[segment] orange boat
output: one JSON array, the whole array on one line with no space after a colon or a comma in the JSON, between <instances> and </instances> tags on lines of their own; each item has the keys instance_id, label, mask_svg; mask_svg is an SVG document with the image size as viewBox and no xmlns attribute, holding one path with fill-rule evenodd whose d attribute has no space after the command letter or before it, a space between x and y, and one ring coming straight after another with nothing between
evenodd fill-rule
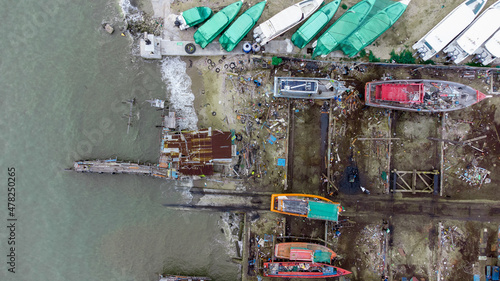
<instances>
[{"instance_id":1,"label":"orange boat","mask_svg":"<svg viewBox=\"0 0 500 281\"><path fill-rule=\"evenodd\" d=\"M343 209L340 204L320 196L304 194L273 194L271 201L271 211L279 213L310 218L337 222L339 213L343 211Z\"/></svg>"},{"instance_id":2,"label":"orange boat","mask_svg":"<svg viewBox=\"0 0 500 281\"><path fill-rule=\"evenodd\" d=\"M288 243L282 243L276 244L275 249L275 257L285 259L300 261L322 262L331 263L332 259L336 257L336 253L327 247L318 244L299 242L290 242Z\"/></svg>"}]
</instances>

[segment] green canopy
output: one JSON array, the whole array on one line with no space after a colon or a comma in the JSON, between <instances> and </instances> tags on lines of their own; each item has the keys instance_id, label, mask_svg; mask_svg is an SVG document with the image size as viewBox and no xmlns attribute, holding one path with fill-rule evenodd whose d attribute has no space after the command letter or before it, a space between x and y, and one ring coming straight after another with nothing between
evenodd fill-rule
<instances>
[{"instance_id":1,"label":"green canopy","mask_svg":"<svg viewBox=\"0 0 500 281\"><path fill-rule=\"evenodd\" d=\"M229 52L233 50L242 39L243 39L256 23L259 19L264 9L266 4L267 0L256 4L250 8L237 19L235 21L224 33L219 39L220 44L225 50Z\"/></svg>"},{"instance_id":2,"label":"green canopy","mask_svg":"<svg viewBox=\"0 0 500 281\"><path fill-rule=\"evenodd\" d=\"M341 42L346 39L349 35L357 29L364 20L371 10L376 0L363 0L352 7L341 16L326 32L319 37L313 53L313 58L322 55L326 55L338 48Z\"/></svg>"},{"instance_id":3,"label":"green canopy","mask_svg":"<svg viewBox=\"0 0 500 281\"><path fill-rule=\"evenodd\" d=\"M327 203L325 202L309 201L309 211L307 215L307 217L313 219L317 219L333 221L338 221L338 210L339 204Z\"/></svg>"},{"instance_id":4,"label":"green canopy","mask_svg":"<svg viewBox=\"0 0 500 281\"><path fill-rule=\"evenodd\" d=\"M234 19L238 13L242 5L243 1L239 1L225 7L211 18L205 23L195 32L194 37L195 42L204 48L218 36Z\"/></svg>"},{"instance_id":5,"label":"green canopy","mask_svg":"<svg viewBox=\"0 0 500 281\"><path fill-rule=\"evenodd\" d=\"M308 19L292 36L292 41L294 45L302 49L328 24L333 17L337 10L340 4L341 0L334 0L321 8Z\"/></svg>"},{"instance_id":6,"label":"green canopy","mask_svg":"<svg viewBox=\"0 0 500 281\"><path fill-rule=\"evenodd\" d=\"M207 19L212 15L212 10L208 7L196 7L194 8L193 8L183 12L182 15L187 25L191 27L201 23Z\"/></svg>"},{"instance_id":7,"label":"green canopy","mask_svg":"<svg viewBox=\"0 0 500 281\"><path fill-rule=\"evenodd\" d=\"M315 262L319 262L330 263L331 261L331 255L333 255L329 252L318 250L317 249L314 253L313 261Z\"/></svg>"},{"instance_id":8,"label":"green canopy","mask_svg":"<svg viewBox=\"0 0 500 281\"><path fill-rule=\"evenodd\" d=\"M346 55L350 57L355 55L364 48L370 44L386 31L397 21L407 8L407 4L385 0L378 0L377 4L381 6L379 7L387 6L381 10L377 5L371 10L377 11L373 16L369 15L369 18L353 33L345 40L341 44L341 48Z\"/></svg>"}]
</instances>

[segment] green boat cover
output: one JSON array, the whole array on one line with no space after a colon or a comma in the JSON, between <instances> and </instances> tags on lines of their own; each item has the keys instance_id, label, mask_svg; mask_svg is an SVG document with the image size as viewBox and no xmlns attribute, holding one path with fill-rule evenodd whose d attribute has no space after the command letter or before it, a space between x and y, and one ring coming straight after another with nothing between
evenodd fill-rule
<instances>
[{"instance_id":1,"label":"green boat cover","mask_svg":"<svg viewBox=\"0 0 500 281\"><path fill-rule=\"evenodd\" d=\"M313 261L315 262L319 262L330 263L331 261L331 255L333 255L329 252L322 251L320 250L316 250L314 253Z\"/></svg>"},{"instance_id":2,"label":"green boat cover","mask_svg":"<svg viewBox=\"0 0 500 281\"><path fill-rule=\"evenodd\" d=\"M205 23L195 32L194 37L195 42L204 48L218 36L234 19L238 13L241 8L243 1L239 1L234 3L227 6L217 13Z\"/></svg>"},{"instance_id":3,"label":"green boat cover","mask_svg":"<svg viewBox=\"0 0 500 281\"><path fill-rule=\"evenodd\" d=\"M243 13L223 34L219 39L220 44L225 50L229 52L233 50L237 45L248 33L253 27L259 19L262 14L266 4L267 0L256 4Z\"/></svg>"},{"instance_id":4,"label":"green boat cover","mask_svg":"<svg viewBox=\"0 0 500 281\"><path fill-rule=\"evenodd\" d=\"M321 8L310 17L292 36L292 39L291 39L295 46L302 49L328 24L333 17L337 10L340 4L341 0L334 0Z\"/></svg>"},{"instance_id":5,"label":"green boat cover","mask_svg":"<svg viewBox=\"0 0 500 281\"><path fill-rule=\"evenodd\" d=\"M377 11L373 16L369 15L363 24L345 40L341 43L341 49L347 56L352 57L375 40L392 26L397 21L407 8L407 5L399 2L395 2L387 0L378 0L372 11Z\"/></svg>"},{"instance_id":6,"label":"green boat cover","mask_svg":"<svg viewBox=\"0 0 500 281\"><path fill-rule=\"evenodd\" d=\"M352 7L343 14L325 33L320 36L314 49L312 58L319 56L328 54L338 48L341 42L345 40L348 36L358 28L368 15L377 0L363 0Z\"/></svg>"},{"instance_id":7,"label":"green boat cover","mask_svg":"<svg viewBox=\"0 0 500 281\"><path fill-rule=\"evenodd\" d=\"M186 22L187 25L191 27L199 24L203 22L207 19L212 15L212 10L208 7L196 7L191 9L190 9L182 13L182 16Z\"/></svg>"},{"instance_id":8,"label":"green boat cover","mask_svg":"<svg viewBox=\"0 0 500 281\"><path fill-rule=\"evenodd\" d=\"M317 219L333 221L338 221L338 209L339 205L337 204L322 202L313 201L309 201L309 211L307 215L307 217L313 219Z\"/></svg>"}]
</instances>

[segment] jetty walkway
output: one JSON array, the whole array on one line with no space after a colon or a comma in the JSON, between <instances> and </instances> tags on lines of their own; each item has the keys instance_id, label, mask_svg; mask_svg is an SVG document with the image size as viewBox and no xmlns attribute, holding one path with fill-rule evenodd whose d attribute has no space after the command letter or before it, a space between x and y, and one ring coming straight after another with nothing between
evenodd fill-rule
<instances>
[{"instance_id":1,"label":"jetty walkway","mask_svg":"<svg viewBox=\"0 0 500 281\"><path fill-rule=\"evenodd\" d=\"M77 172L88 173L94 173L121 174L130 174L151 176L163 178L168 178L168 173L167 169L159 168L154 165L140 165L136 163L124 162L116 161L116 159L111 159L109 160L79 161L75 162L74 161L73 170Z\"/></svg>"}]
</instances>

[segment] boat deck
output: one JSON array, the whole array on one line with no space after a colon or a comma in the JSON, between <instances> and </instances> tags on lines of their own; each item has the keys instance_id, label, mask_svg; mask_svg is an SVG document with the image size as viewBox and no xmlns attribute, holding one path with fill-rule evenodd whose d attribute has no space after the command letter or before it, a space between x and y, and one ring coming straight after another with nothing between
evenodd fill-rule
<instances>
[{"instance_id":1,"label":"boat deck","mask_svg":"<svg viewBox=\"0 0 500 281\"><path fill-rule=\"evenodd\" d=\"M275 77L274 86L274 95L277 97L311 99L331 99L340 95L345 92L346 89L343 82L331 79L325 78L290 77Z\"/></svg>"},{"instance_id":2,"label":"boat deck","mask_svg":"<svg viewBox=\"0 0 500 281\"><path fill-rule=\"evenodd\" d=\"M279 202L279 208L281 208L281 211L286 212L297 214L306 215L308 212L308 201L298 200L284 199L280 199Z\"/></svg>"}]
</instances>

